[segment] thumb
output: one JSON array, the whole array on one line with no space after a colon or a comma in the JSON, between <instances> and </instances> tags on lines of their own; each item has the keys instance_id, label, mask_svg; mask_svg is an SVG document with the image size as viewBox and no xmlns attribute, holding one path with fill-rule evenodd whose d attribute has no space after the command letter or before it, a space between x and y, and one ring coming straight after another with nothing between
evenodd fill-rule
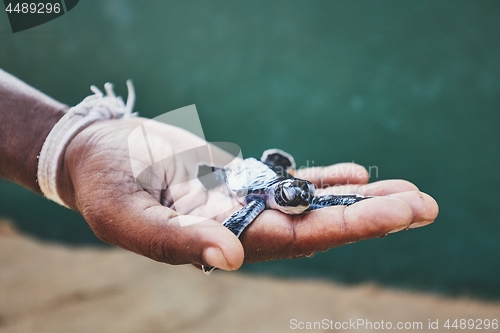
<instances>
[{"instance_id":1,"label":"thumb","mask_svg":"<svg viewBox=\"0 0 500 333\"><path fill-rule=\"evenodd\" d=\"M220 223L214 220L196 216L180 215L175 211L167 207L163 206L144 190L120 196L118 201L99 200L96 208L88 210L83 214L98 238L106 242L140 254L157 261L173 264L182 264L209 265L225 270L236 270L242 265L244 257L244 251L241 243L237 237Z\"/></svg>"}]
</instances>

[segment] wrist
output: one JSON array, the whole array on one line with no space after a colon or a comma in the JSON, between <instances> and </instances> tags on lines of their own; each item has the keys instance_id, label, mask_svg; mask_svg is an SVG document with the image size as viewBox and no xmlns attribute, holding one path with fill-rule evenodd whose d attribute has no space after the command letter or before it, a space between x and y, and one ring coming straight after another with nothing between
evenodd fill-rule
<instances>
[{"instance_id":1,"label":"wrist","mask_svg":"<svg viewBox=\"0 0 500 333\"><path fill-rule=\"evenodd\" d=\"M13 181L36 192L42 193L36 179L38 161L37 157L47 136L53 127L64 115L69 107L56 101L0 69L0 116L2 120L0 124L0 177Z\"/></svg>"},{"instance_id":2,"label":"wrist","mask_svg":"<svg viewBox=\"0 0 500 333\"><path fill-rule=\"evenodd\" d=\"M121 97L116 96L110 83L105 84L106 96L96 87L92 85L91 90L95 93L86 98L80 103L69 110L54 126L46 138L39 154L37 175L38 177L38 183L43 194L49 199L67 207L75 208L74 198L70 198L72 193L74 197L74 188L70 173L75 167L79 168L81 166L69 163L65 164L65 158L68 147L78 134L83 131L90 125L97 121L108 119L115 119L126 118L135 116L132 110L135 99L134 89L130 79L127 83L129 94L126 105ZM63 199L61 195L67 197L68 202ZM84 149L87 142L81 145Z\"/></svg>"}]
</instances>

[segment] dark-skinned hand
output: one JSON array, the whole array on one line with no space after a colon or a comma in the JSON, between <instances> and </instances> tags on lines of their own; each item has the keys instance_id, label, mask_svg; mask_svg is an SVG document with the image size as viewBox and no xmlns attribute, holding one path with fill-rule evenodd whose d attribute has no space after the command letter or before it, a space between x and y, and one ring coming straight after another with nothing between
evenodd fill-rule
<instances>
[{"instance_id":1,"label":"dark-skinned hand","mask_svg":"<svg viewBox=\"0 0 500 333\"><path fill-rule=\"evenodd\" d=\"M229 200L227 191L215 190L206 191L200 183L192 180L192 173L198 161L195 153L190 159L184 159L158 164L152 173L153 181L164 182L165 188L144 188L136 180L133 168L145 168L151 164L150 152L154 156L173 156L187 149L204 144L203 140L182 129L160 123L148 127L148 138L151 151L130 156L130 134L147 120L140 118L98 121L86 128L73 138L66 150L62 171L58 179L58 190L62 198L70 207L79 211L99 238L104 241L161 262L176 264L212 265L225 270L236 270L246 261L262 261L298 257L357 241L381 236L404 229L424 226L434 221L438 213L438 205L432 197L419 191L416 186L406 180L386 180L368 184L368 173L361 165L347 163L297 170L295 176L313 182L318 188L315 194L358 194L375 197L349 206L328 207L300 215L288 215L272 210L265 210L247 229L239 239L220 223L240 207L239 203L221 213L220 204ZM175 199L169 190L170 184L176 184Z\"/></svg>"}]
</instances>

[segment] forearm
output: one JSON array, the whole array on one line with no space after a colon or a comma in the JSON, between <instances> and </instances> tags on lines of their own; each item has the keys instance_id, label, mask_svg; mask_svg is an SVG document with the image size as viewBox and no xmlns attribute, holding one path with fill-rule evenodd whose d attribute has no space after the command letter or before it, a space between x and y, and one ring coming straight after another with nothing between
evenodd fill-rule
<instances>
[{"instance_id":1,"label":"forearm","mask_svg":"<svg viewBox=\"0 0 500 333\"><path fill-rule=\"evenodd\" d=\"M24 186L40 194L40 189L36 181L37 165L37 157L47 136L52 128L65 113L69 107L56 101L0 69L0 176Z\"/></svg>"}]
</instances>

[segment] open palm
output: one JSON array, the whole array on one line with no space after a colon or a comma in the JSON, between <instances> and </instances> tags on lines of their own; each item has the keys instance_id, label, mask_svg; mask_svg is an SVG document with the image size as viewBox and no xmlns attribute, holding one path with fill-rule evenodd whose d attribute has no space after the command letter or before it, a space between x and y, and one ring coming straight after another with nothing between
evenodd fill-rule
<instances>
[{"instance_id":1,"label":"open palm","mask_svg":"<svg viewBox=\"0 0 500 333\"><path fill-rule=\"evenodd\" d=\"M241 207L225 188L217 188L206 191L196 177L197 163L207 162L206 149L192 149L207 146L203 140L182 129L160 123L148 124L146 149L141 148L142 141L133 139L133 133L147 120L140 117L96 122L79 133L71 142L67 148L58 182L58 191L65 202L82 214L97 236L104 241L162 262L177 264L211 265L228 270L238 269L244 261L259 261L298 257L356 241L380 236L407 228L422 226L431 223L437 216L438 206L431 197L419 191L415 185L403 180L380 181L368 184L368 174L364 168L353 163L342 163L323 168L311 168L298 170L295 176L313 182L318 188L317 195L332 194L356 194L376 196L348 207L342 206L324 208L300 215L288 215L272 210L265 210L239 238L220 224L225 218ZM215 151L223 157L224 153L212 147L211 154ZM130 143L139 148L131 151ZM147 170L138 176L136 170Z\"/></svg>"}]
</instances>

